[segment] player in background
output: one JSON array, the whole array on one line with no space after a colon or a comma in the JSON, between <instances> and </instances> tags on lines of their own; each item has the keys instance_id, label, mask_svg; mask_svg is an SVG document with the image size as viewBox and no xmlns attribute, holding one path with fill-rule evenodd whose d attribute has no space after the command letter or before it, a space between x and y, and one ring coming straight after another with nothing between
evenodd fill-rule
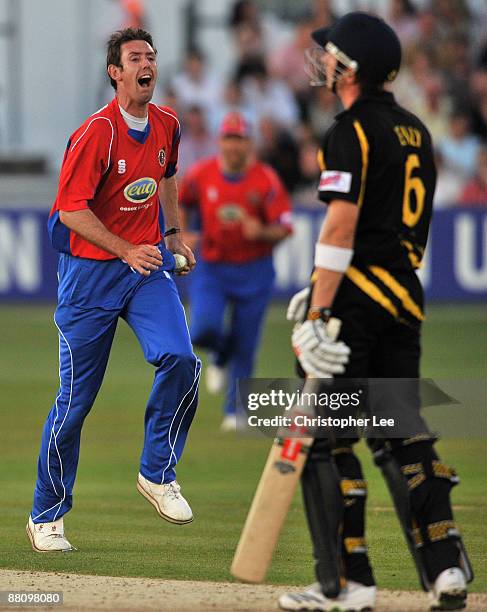
<instances>
[{"instance_id":1,"label":"player in background","mask_svg":"<svg viewBox=\"0 0 487 612\"><path fill-rule=\"evenodd\" d=\"M326 134L319 157L322 172L318 197L327 204L327 213L316 248L314 280L311 290L303 290L291 300L288 316L297 322L292 338L294 350L306 375L318 378L329 377L419 379L421 328L423 318L423 292L415 271L420 265L428 235L436 177L430 134L420 120L397 104L392 94L384 89L384 84L393 80L400 68L401 46L393 30L382 19L363 13L348 13L328 29L317 30L312 36L318 47L307 52L308 69L313 85L325 85L339 96L344 108ZM364 538L367 485L353 447L357 439L341 440L334 444L325 439L315 439L302 478L303 495L314 548L317 583L303 593L283 595L278 603L284 610L369 610L375 606L376 588ZM435 439L419 414L419 397L415 392L404 408L416 427L411 437L367 440L389 487L424 588L430 591L433 609L459 609L465 607L467 581L473 576L452 512L450 490L458 481L454 471L439 460L434 448ZM341 333L337 341L327 336L326 323L331 315L342 321ZM398 407L406 399L393 389L384 401ZM331 503L335 486L342 490L342 504L336 507ZM328 563L330 549L336 551L334 568ZM343 345L349 346L350 354L345 365Z\"/></svg>"},{"instance_id":2,"label":"player in background","mask_svg":"<svg viewBox=\"0 0 487 612\"><path fill-rule=\"evenodd\" d=\"M272 253L273 247L291 233L290 200L278 176L268 165L255 161L249 124L240 113L229 113L223 120L220 128L219 155L196 164L187 172L181 184L180 200L188 220L196 217L201 230L187 239L200 244L201 252L198 268L191 281L191 337L195 345L209 349L212 363L207 368L207 382L210 392L223 390L228 369L228 385L221 430L236 430L236 380L251 376L265 311L272 291L274 276Z\"/></svg>"},{"instance_id":3,"label":"player in background","mask_svg":"<svg viewBox=\"0 0 487 612\"><path fill-rule=\"evenodd\" d=\"M146 360L155 367L155 378L145 412L145 437L136 489L156 508L160 516L173 523L182 524L192 521L193 515L175 479L175 467L181 455L196 407L200 363L193 353L184 313L173 278L175 263L173 252L185 256L188 262L186 273L196 264L192 252L180 239L176 175L180 125L173 110L150 103L157 78L156 52L150 33L129 28L112 34L107 47L107 71L116 94L113 101L88 118L69 140L62 165L57 196L49 218L48 228L53 246L59 251L58 303L54 318L59 333L60 389L44 426L33 505L26 529L33 548L38 552L65 551L74 549L64 535L64 515L72 508L72 491L76 474L82 425L92 406L102 382L119 316L125 320L137 336Z\"/></svg>"}]
</instances>

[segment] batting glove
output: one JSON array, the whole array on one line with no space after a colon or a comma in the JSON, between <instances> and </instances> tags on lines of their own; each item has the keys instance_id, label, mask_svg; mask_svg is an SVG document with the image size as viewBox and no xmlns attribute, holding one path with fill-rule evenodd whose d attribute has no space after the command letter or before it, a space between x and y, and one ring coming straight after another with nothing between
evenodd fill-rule
<instances>
[{"instance_id":1,"label":"batting glove","mask_svg":"<svg viewBox=\"0 0 487 612\"><path fill-rule=\"evenodd\" d=\"M286 316L288 321L302 322L304 320L307 310L308 303L310 292L310 287L306 287L294 295L293 295L288 305Z\"/></svg>"},{"instance_id":2,"label":"batting glove","mask_svg":"<svg viewBox=\"0 0 487 612\"><path fill-rule=\"evenodd\" d=\"M315 320L308 320L301 324L297 324L294 328L292 336L293 349L303 369L309 376L317 378L329 378L336 374L342 374L345 370L345 365L349 362L350 348L341 341L337 341L327 330L327 324L320 319Z\"/></svg>"}]
</instances>

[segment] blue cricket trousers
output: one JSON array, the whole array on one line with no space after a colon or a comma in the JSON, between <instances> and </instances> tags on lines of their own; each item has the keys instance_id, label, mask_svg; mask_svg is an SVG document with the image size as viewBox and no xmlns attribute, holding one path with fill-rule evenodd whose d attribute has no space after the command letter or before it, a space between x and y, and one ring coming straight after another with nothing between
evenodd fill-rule
<instances>
[{"instance_id":1,"label":"blue cricket trousers","mask_svg":"<svg viewBox=\"0 0 487 612\"><path fill-rule=\"evenodd\" d=\"M135 332L147 361L156 367L153 385L145 413L145 436L140 468L142 475L151 482L164 483L175 480L175 466L181 456L189 428L196 409L201 364L193 353L184 311L171 272L174 268L174 258L169 251L162 249L163 267L147 277L134 272L121 260L97 261L60 254L58 274L58 305L54 318L59 335L60 388L43 430L32 513L34 523L55 521L72 508L72 492L77 469L82 425L94 402L103 379L118 319L122 317Z\"/></svg>"},{"instance_id":2,"label":"blue cricket trousers","mask_svg":"<svg viewBox=\"0 0 487 612\"><path fill-rule=\"evenodd\" d=\"M272 291L275 274L272 257L266 257L245 264L211 263L200 260L193 276L190 289L191 313L191 337L195 345L208 349L214 353L215 363L220 366L229 366L229 381L224 408L225 414L236 414L236 398L237 380L250 377L253 371L254 363L265 313ZM227 310L229 315L226 321Z\"/></svg>"}]
</instances>

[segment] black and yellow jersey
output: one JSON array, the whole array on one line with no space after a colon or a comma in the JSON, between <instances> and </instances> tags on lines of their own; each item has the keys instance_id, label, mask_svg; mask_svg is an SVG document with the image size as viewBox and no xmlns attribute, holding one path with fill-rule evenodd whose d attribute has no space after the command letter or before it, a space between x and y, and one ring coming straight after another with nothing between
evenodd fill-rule
<instances>
[{"instance_id":1,"label":"black and yellow jersey","mask_svg":"<svg viewBox=\"0 0 487 612\"><path fill-rule=\"evenodd\" d=\"M335 300L337 306L347 300L347 287L350 282L399 321L418 327L423 319L423 291L414 270L420 267L426 245L431 218L436 175L431 138L427 129L418 118L397 104L390 92L379 92L373 95L363 95L348 109L337 116L335 122L327 132L319 156L321 171L319 198L327 203L337 200L347 201L361 207L354 244L354 256Z\"/></svg>"},{"instance_id":2,"label":"black and yellow jersey","mask_svg":"<svg viewBox=\"0 0 487 612\"><path fill-rule=\"evenodd\" d=\"M361 96L349 109L339 114L325 136L319 156L321 171L319 198L328 203L336 199L348 201L361 207L355 236L353 266L378 266L389 271L404 271L419 268L427 241L436 177L431 138L427 129L418 118L397 104L390 92L378 92L377 94Z\"/></svg>"}]
</instances>

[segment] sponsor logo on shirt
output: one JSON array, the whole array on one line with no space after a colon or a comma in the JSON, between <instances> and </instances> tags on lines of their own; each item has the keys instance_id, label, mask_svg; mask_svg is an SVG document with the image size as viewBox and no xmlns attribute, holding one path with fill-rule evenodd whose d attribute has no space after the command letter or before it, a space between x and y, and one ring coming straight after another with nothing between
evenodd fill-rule
<instances>
[{"instance_id":1,"label":"sponsor logo on shirt","mask_svg":"<svg viewBox=\"0 0 487 612\"><path fill-rule=\"evenodd\" d=\"M146 202L148 200L157 192L157 182L152 178L148 177L144 177L133 182L126 186L124 190L124 195L127 200L131 202L138 203Z\"/></svg>"},{"instance_id":2,"label":"sponsor logo on shirt","mask_svg":"<svg viewBox=\"0 0 487 612\"><path fill-rule=\"evenodd\" d=\"M348 172L333 171L327 170L321 173L319 187L319 191L329 191L345 193L349 193L351 188L352 174Z\"/></svg>"},{"instance_id":3,"label":"sponsor logo on shirt","mask_svg":"<svg viewBox=\"0 0 487 612\"><path fill-rule=\"evenodd\" d=\"M228 203L218 208L217 215L220 220L227 224L230 224L240 222L243 216L243 210L238 204L234 204Z\"/></svg>"},{"instance_id":4,"label":"sponsor logo on shirt","mask_svg":"<svg viewBox=\"0 0 487 612\"><path fill-rule=\"evenodd\" d=\"M124 174L126 171L126 161L125 159L121 159L119 160L118 161L118 174Z\"/></svg>"}]
</instances>

